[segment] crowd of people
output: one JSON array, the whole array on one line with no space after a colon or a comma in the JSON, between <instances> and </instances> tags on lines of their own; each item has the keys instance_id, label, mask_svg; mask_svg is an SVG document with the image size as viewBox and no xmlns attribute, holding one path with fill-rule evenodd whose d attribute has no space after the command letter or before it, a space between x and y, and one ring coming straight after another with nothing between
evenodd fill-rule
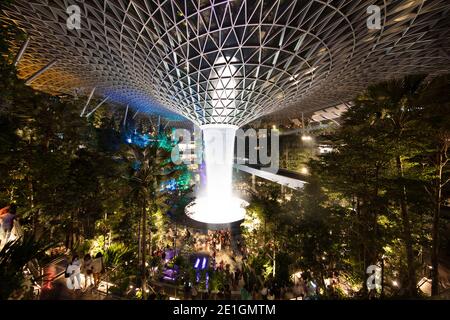
<instances>
[{"instance_id":1,"label":"crowd of people","mask_svg":"<svg viewBox=\"0 0 450 320\"><path fill-rule=\"evenodd\" d=\"M236 293L240 293L240 299L245 300L311 300L316 299L319 295L319 287L316 280L312 276L305 272L292 283L281 285L271 276L266 280L253 269L248 263L247 258L249 254L244 242L240 237L232 238L231 230L208 231L207 236L194 233L194 236L187 228L184 240L191 240L194 244L194 248L196 252L207 252L210 257L210 267L222 275L223 284L219 286L217 293L212 294L210 290L201 295L201 299L230 299L233 292L236 299ZM333 276L327 285L327 295L331 297L336 294L335 289L337 285L337 277ZM200 295L194 284L193 288L184 288L190 292L191 299L197 299ZM231 263L227 263L217 257L224 257L226 256L230 257Z\"/></svg>"},{"instance_id":2,"label":"crowd of people","mask_svg":"<svg viewBox=\"0 0 450 320\"><path fill-rule=\"evenodd\" d=\"M218 231L209 231L206 240L206 245L210 252L211 259L211 263L210 265L214 270L218 270L219 272L227 270L228 273L230 270L230 264L226 264L222 258L218 264L217 261L217 253L222 251L231 250L231 232L228 230L220 230Z\"/></svg>"}]
</instances>

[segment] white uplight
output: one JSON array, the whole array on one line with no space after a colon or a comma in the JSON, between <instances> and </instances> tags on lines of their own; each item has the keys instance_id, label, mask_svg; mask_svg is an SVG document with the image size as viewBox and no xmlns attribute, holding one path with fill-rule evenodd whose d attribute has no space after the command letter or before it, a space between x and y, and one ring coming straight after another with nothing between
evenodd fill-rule
<instances>
[{"instance_id":1,"label":"white uplight","mask_svg":"<svg viewBox=\"0 0 450 320\"><path fill-rule=\"evenodd\" d=\"M206 197L197 199L186 207L186 215L192 219L203 223L212 224L226 224L242 220L244 219L246 211L245 207L249 205L247 202L236 197L231 197L227 199L220 200L220 202L214 201L211 199Z\"/></svg>"}]
</instances>

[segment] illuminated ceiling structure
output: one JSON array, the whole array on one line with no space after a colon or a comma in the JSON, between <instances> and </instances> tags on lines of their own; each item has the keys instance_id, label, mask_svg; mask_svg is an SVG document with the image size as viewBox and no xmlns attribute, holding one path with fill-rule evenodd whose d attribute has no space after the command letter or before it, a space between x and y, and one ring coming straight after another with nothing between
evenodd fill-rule
<instances>
[{"instance_id":1,"label":"illuminated ceiling structure","mask_svg":"<svg viewBox=\"0 0 450 320\"><path fill-rule=\"evenodd\" d=\"M450 2L446 0L250 0L223 1L215 0L91 0L79 1L57 0L15 0L13 5L3 12L3 18L19 26L29 35L29 44L18 66L20 77L28 78L50 62L57 61L33 81L32 87L51 93L73 93L77 90L87 96L96 87L95 95L125 104L146 113L164 112L180 115L199 125L222 123L241 126L263 116L286 117L297 117L300 112L312 112L349 101L368 84L384 79L417 72L448 72L450 68ZM68 30L66 7L75 3L81 7L81 30ZM381 6L382 30L369 30L366 23L368 18L367 7L374 4Z\"/></svg>"}]
</instances>

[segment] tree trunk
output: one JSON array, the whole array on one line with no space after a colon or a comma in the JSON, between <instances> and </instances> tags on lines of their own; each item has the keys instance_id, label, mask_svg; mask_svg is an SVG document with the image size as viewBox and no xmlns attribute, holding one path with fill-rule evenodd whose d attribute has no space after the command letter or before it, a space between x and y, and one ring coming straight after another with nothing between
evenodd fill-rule
<instances>
[{"instance_id":1,"label":"tree trunk","mask_svg":"<svg viewBox=\"0 0 450 320\"><path fill-rule=\"evenodd\" d=\"M36 239L37 235L38 220L39 218L38 210L34 210L34 186L32 178L30 178L29 181L30 201L30 207L32 214L32 222L33 228L32 233L34 238Z\"/></svg>"},{"instance_id":2,"label":"tree trunk","mask_svg":"<svg viewBox=\"0 0 450 320\"><path fill-rule=\"evenodd\" d=\"M275 242L274 240L273 256L273 277L275 280L276 274L276 270L277 266L276 261L276 249Z\"/></svg>"},{"instance_id":3,"label":"tree trunk","mask_svg":"<svg viewBox=\"0 0 450 320\"><path fill-rule=\"evenodd\" d=\"M407 267L408 277L407 292L410 297L416 296L416 278L414 264L414 257L411 230L409 215L407 204L406 186L403 181L401 183L400 205L402 222L403 230L403 240L404 240L407 259ZM403 167L401 158L398 155L396 158L397 172L398 178L402 180L403 176Z\"/></svg>"},{"instance_id":4,"label":"tree trunk","mask_svg":"<svg viewBox=\"0 0 450 320\"><path fill-rule=\"evenodd\" d=\"M431 292L433 296L439 295L439 246L440 242L439 235L440 209L442 194L442 157L442 153L438 151L437 156L437 161L436 165L437 171L437 175L435 183L435 189L434 210L432 226L432 243L431 262L432 268L431 272L432 284Z\"/></svg>"},{"instance_id":5,"label":"tree trunk","mask_svg":"<svg viewBox=\"0 0 450 320\"><path fill-rule=\"evenodd\" d=\"M174 242L174 255L176 258L177 254L177 223L175 220L175 227Z\"/></svg>"},{"instance_id":6,"label":"tree trunk","mask_svg":"<svg viewBox=\"0 0 450 320\"><path fill-rule=\"evenodd\" d=\"M141 258L142 247L141 238L141 225L142 217L141 217L138 222L138 261L140 264Z\"/></svg>"},{"instance_id":7,"label":"tree trunk","mask_svg":"<svg viewBox=\"0 0 450 320\"><path fill-rule=\"evenodd\" d=\"M366 272L368 266L366 256L366 237L365 218L362 211L361 205L361 201L359 197L356 197L356 206L355 210L357 215L358 226L357 224L358 232L358 237L360 241L358 256L360 265L363 267L360 270L362 279L365 279L367 275ZM362 288L362 292L367 295L368 290L367 286L363 284Z\"/></svg>"},{"instance_id":8,"label":"tree trunk","mask_svg":"<svg viewBox=\"0 0 450 320\"><path fill-rule=\"evenodd\" d=\"M74 240L74 214L73 210L71 210L70 219L69 229L68 232L67 249L69 249L71 251L73 250Z\"/></svg>"},{"instance_id":9,"label":"tree trunk","mask_svg":"<svg viewBox=\"0 0 450 320\"><path fill-rule=\"evenodd\" d=\"M153 239L152 238L152 233L151 229L152 227L150 224L149 235L149 248L148 248L150 256L152 251L153 251L152 248L153 250L152 243ZM150 215L150 219L151 221L151 217Z\"/></svg>"},{"instance_id":10,"label":"tree trunk","mask_svg":"<svg viewBox=\"0 0 450 320\"><path fill-rule=\"evenodd\" d=\"M142 223L142 247L141 264L141 268L142 290L142 295L145 300L147 295L146 292L147 288L146 281L146 250L147 245L146 240L146 225L147 219L146 202L144 198L143 202Z\"/></svg>"}]
</instances>

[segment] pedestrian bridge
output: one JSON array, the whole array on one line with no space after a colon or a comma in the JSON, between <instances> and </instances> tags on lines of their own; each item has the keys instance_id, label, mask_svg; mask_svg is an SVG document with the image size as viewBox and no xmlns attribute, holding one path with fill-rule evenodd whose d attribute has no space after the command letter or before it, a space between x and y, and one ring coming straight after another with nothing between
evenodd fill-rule
<instances>
[{"instance_id":1,"label":"pedestrian bridge","mask_svg":"<svg viewBox=\"0 0 450 320\"><path fill-rule=\"evenodd\" d=\"M234 168L250 174L279 184L286 187L297 190L302 189L307 182L304 181L297 178L298 174L293 173L286 170L279 170L277 174L261 169L251 167L245 165L235 164Z\"/></svg>"}]
</instances>

